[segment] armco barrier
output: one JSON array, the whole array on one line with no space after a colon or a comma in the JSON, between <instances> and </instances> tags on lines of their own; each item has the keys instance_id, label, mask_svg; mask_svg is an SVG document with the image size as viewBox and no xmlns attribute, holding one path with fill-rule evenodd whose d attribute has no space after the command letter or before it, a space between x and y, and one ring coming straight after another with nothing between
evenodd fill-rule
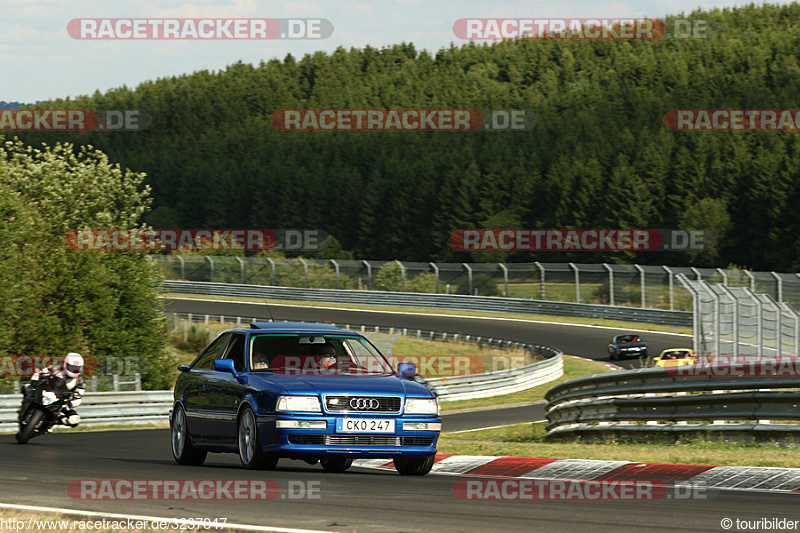
<instances>
[{"instance_id":1,"label":"armco barrier","mask_svg":"<svg viewBox=\"0 0 800 533\"><path fill-rule=\"evenodd\" d=\"M427 379L427 384L434 392L441 401L451 401L489 397L522 391L557 379L563 375L563 362L562 353L551 349L554 353L549 359L514 369L501 370L483 374Z\"/></svg>"},{"instance_id":2,"label":"armco barrier","mask_svg":"<svg viewBox=\"0 0 800 533\"><path fill-rule=\"evenodd\" d=\"M562 354L553 350L550 359L515 369L498 371L484 374L427 380L428 385L437 395L441 401L446 401L470 398L480 398L515 392L554 380L563 375ZM81 425L85 427L104 425L132 425L168 422L168 415L172 405L173 391L138 391L125 392L87 393L78 411L82 418ZM10 395L0 395L0 431L13 431L17 429L17 416L22 397L20 393Z\"/></svg>"},{"instance_id":3,"label":"armco barrier","mask_svg":"<svg viewBox=\"0 0 800 533\"><path fill-rule=\"evenodd\" d=\"M595 440L624 436L638 436L671 440L686 434L714 434L734 441L746 443L777 442L789 445L800 445L800 424L775 424L772 420L800 422L800 391L771 389L800 389L800 376L768 375L767 370L775 367L766 363L756 363L757 375L711 375L707 373L672 375L662 368L623 371L574 379L558 384L547 392L548 437Z\"/></svg>"},{"instance_id":4,"label":"armco barrier","mask_svg":"<svg viewBox=\"0 0 800 533\"><path fill-rule=\"evenodd\" d=\"M167 423L169 410L172 406L173 391L133 391L131 392L111 392L87 393L77 410L81 417L81 425L86 427L104 425L130 425L160 423ZM21 404L22 394L11 394L9 395L0 395L0 431L12 431L17 429L18 410Z\"/></svg>"},{"instance_id":5,"label":"armco barrier","mask_svg":"<svg viewBox=\"0 0 800 533\"><path fill-rule=\"evenodd\" d=\"M456 295L327 289L313 289L221 283L174 281L164 281L163 290L168 293L276 300L324 302L343 304L375 305L440 309L535 314L589 318L600 318L652 324L692 327L692 312L586 304L557 302L511 298Z\"/></svg>"}]
</instances>

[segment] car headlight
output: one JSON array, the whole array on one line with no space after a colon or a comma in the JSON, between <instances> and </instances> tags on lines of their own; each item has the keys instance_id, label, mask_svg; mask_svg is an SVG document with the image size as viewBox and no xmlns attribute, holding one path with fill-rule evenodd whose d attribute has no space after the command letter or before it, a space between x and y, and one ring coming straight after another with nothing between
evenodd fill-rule
<instances>
[{"instance_id":1,"label":"car headlight","mask_svg":"<svg viewBox=\"0 0 800 533\"><path fill-rule=\"evenodd\" d=\"M282 396L278 399L276 411L299 412L321 412L321 405L318 396Z\"/></svg>"},{"instance_id":2,"label":"car headlight","mask_svg":"<svg viewBox=\"0 0 800 533\"><path fill-rule=\"evenodd\" d=\"M432 414L439 415L439 407L437 399L429 399L407 398L405 406L405 414Z\"/></svg>"}]
</instances>

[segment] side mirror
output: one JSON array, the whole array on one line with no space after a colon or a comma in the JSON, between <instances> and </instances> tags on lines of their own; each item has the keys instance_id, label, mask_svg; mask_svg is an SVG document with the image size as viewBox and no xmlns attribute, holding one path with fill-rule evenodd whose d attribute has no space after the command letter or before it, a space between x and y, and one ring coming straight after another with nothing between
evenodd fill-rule
<instances>
[{"instance_id":1,"label":"side mirror","mask_svg":"<svg viewBox=\"0 0 800 533\"><path fill-rule=\"evenodd\" d=\"M221 371L226 371L232 373L234 376L238 376L238 372L236 370L234 366L234 361L230 359L214 359L214 370Z\"/></svg>"},{"instance_id":2,"label":"side mirror","mask_svg":"<svg viewBox=\"0 0 800 533\"><path fill-rule=\"evenodd\" d=\"M188 372L190 369L189 365L178 365L177 368L180 372Z\"/></svg>"},{"instance_id":3,"label":"side mirror","mask_svg":"<svg viewBox=\"0 0 800 533\"><path fill-rule=\"evenodd\" d=\"M416 375L416 365L413 363L398 363L398 375L401 377L405 377L410 378Z\"/></svg>"}]
</instances>

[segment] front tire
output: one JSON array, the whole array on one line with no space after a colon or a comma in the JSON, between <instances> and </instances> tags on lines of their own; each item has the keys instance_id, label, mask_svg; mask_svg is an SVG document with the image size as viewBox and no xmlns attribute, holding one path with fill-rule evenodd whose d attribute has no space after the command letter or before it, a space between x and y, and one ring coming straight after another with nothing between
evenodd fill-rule
<instances>
[{"instance_id":1,"label":"front tire","mask_svg":"<svg viewBox=\"0 0 800 533\"><path fill-rule=\"evenodd\" d=\"M237 428L237 436L240 460L245 467L249 469L273 470L276 468L279 458L275 456L263 453L257 427L255 415L251 407L246 407L239 417Z\"/></svg>"},{"instance_id":2,"label":"front tire","mask_svg":"<svg viewBox=\"0 0 800 533\"><path fill-rule=\"evenodd\" d=\"M207 456L207 452L196 448L192 444L188 429L187 421L183 407L179 405L174 408L171 426L171 436L173 456L175 460L178 464L185 465L199 466L203 464Z\"/></svg>"},{"instance_id":3,"label":"front tire","mask_svg":"<svg viewBox=\"0 0 800 533\"><path fill-rule=\"evenodd\" d=\"M31 406L27 409L33 411L28 417L28 419L25 425L20 424L19 432L16 435L16 439L19 444L26 444L32 437L34 432L41 421L45 414L42 409Z\"/></svg>"},{"instance_id":4,"label":"front tire","mask_svg":"<svg viewBox=\"0 0 800 533\"><path fill-rule=\"evenodd\" d=\"M430 456L417 457L396 458L393 460L395 467L399 474L404 475L416 475L420 476L428 474L431 470L435 460L435 455L428 455Z\"/></svg>"},{"instance_id":5,"label":"front tire","mask_svg":"<svg viewBox=\"0 0 800 533\"><path fill-rule=\"evenodd\" d=\"M323 469L329 472L343 472L350 468L353 462L353 458L326 458L321 460L321 465Z\"/></svg>"}]
</instances>

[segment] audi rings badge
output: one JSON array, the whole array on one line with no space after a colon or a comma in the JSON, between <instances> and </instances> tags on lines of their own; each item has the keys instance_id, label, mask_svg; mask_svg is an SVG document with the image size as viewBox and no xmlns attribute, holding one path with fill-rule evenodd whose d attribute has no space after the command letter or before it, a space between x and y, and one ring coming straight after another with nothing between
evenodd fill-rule
<instances>
[{"instance_id":1,"label":"audi rings badge","mask_svg":"<svg viewBox=\"0 0 800 533\"><path fill-rule=\"evenodd\" d=\"M349 407L353 410L378 410L380 406L380 401L375 398L368 398L357 397L349 399Z\"/></svg>"}]
</instances>

